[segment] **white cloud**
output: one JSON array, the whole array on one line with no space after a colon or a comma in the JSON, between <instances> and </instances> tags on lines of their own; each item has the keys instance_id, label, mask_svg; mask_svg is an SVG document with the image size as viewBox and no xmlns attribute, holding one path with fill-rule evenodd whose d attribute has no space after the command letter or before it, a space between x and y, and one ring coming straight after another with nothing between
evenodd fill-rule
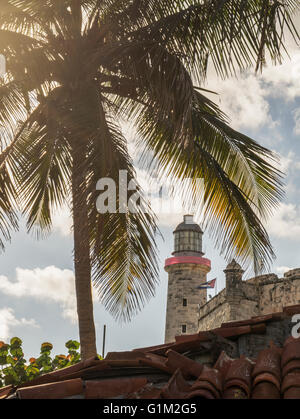
<instances>
[{"instance_id":1,"label":"white cloud","mask_svg":"<svg viewBox=\"0 0 300 419\"><path fill-rule=\"evenodd\" d=\"M152 210L157 216L159 225L169 227L177 224L182 221L184 214L190 213L195 214L195 221L197 222L201 222L201 216L200 211L194 212L189 202L185 202L180 182L176 186L171 182L171 178L166 176L161 179L159 179L154 176L150 176L147 171L137 168L137 179L143 190L145 199L149 201ZM199 197L195 210L201 207L201 197ZM203 188L203 184L202 179L199 179L198 188ZM184 181L189 182L189 178ZM188 187L187 183L184 186Z\"/></svg>"},{"instance_id":2,"label":"white cloud","mask_svg":"<svg viewBox=\"0 0 300 419\"><path fill-rule=\"evenodd\" d=\"M33 298L38 301L43 303L52 302L58 303L61 307L63 317L68 319L75 323L77 319L74 274L71 270L66 269L62 270L54 266L49 266L43 269L37 268L32 270L17 268L16 271L16 279L14 282L5 276L0 276L0 292L12 296L19 298Z\"/></svg>"},{"instance_id":3,"label":"white cloud","mask_svg":"<svg viewBox=\"0 0 300 419\"><path fill-rule=\"evenodd\" d=\"M279 166L279 169L284 173L288 174L293 171L295 170L299 170L300 168L300 161L298 157L294 152L290 150L285 153L285 155L279 154L281 153L276 152L279 158L278 162Z\"/></svg>"},{"instance_id":4,"label":"white cloud","mask_svg":"<svg viewBox=\"0 0 300 419\"><path fill-rule=\"evenodd\" d=\"M237 129L245 128L256 129L266 124L270 125L274 125L274 123L269 112L269 105L266 99L266 91L259 77L252 74L246 74L237 78L230 78L226 80L219 80L214 83L209 85L210 88L220 94L219 99L219 104L223 112L230 118L232 126ZM216 97L211 98L216 102Z\"/></svg>"},{"instance_id":5,"label":"white cloud","mask_svg":"<svg viewBox=\"0 0 300 419\"><path fill-rule=\"evenodd\" d=\"M267 231L272 235L279 238L288 238L296 240L300 240L300 210L299 206L292 204L281 203L278 209L270 219L267 224Z\"/></svg>"},{"instance_id":6,"label":"white cloud","mask_svg":"<svg viewBox=\"0 0 300 419\"><path fill-rule=\"evenodd\" d=\"M282 65L278 66L269 66L263 70L262 81L267 84L267 89L268 93L274 97L281 97L287 100L292 100L300 96L300 86L299 82L300 76L300 52L294 52L290 58L285 59Z\"/></svg>"},{"instance_id":7,"label":"white cloud","mask_svg":"<svg viewBox=\"0 0 300 419\"><path fill-rule=\"evenodd\" d=\"M65 205L53 212L52 218L52 222L53 230L60 233L63 236L67 236L71 234L72 230L71 231L72 225L73 225L71 212L67 205Z\"/></svg>"},{"instance_id":8,"label":"white cloud","mask_svg":"<svg viewBox=\"0 0 300 419\"><path fill-rule=\"evenodd\" d=\"M289 171L291 167L291 164L295 156L295 154L291 151L289 151L285 156L281 154L277 153L277 154L279 157L279 168L283 173L287 173L287 171Z\"/></svg>"},{"instance_id":9,"label":"white cloud","mask_svg":"<svg viewBox=\"0 0 300 419\"><path fill-rule=\"evenodd\" d=\"M286 272L292 269L292 268L284 266L280 266L282 267L277 267L276 269L277 273L283 276L285 272Z\"/></svg>"},{"instance_id":10,"label":"white cloud","mask_svg":"<svg viewBox=\"0 0 300 419\"><path fill-rule=\"evenodd\" d=\"M15 317L14 310L11 308L4 308L0 309L0 339L5 341L11 337L11 329L16 326L22 326L39 327L35 320L34 319L30 319L28 320L24 318L18 319Z\"/></svg>"},{"instance_id":11,"label":"white cloud","mask_svg":"<svg viewBox=\"0 0 300 419\"><path fill-rule=\"evenodd\" d=\"M300 97L300 53L295 51L291 53L291 59L287 58L282 65L270 65L263 69L263 73L255 75L254 70L225 80L220 80L213 76L209 76L209 81L208 88L220 94L219 99L219 104L224 112L228 115L231 120L231 125L237 129L250 129L254 130L264 125L272 128L276 127L277 122L272 119L268 102L268 97L280 97L287 101ZM211 94L211 100L217 101L216 96Z\"/></svg>"},{"instance_id":12,"label":"white cloud","mask_svg":"<svg viewBox=\"0 0 300 419\"><path fill-rule=\"evenodd\" d=\"M297 108L294 112L293 114L294 118L295 125L294 128L294 133L300 135L300 108Z\"/></svg>"}]
</instances>

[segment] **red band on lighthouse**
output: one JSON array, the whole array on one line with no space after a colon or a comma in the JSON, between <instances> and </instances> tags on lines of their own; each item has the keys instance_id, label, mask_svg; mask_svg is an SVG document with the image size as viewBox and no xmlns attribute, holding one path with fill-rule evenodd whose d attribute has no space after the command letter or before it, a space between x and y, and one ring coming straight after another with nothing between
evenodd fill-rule
<instances>
[{"instance_id":1,"label":"red band on lighthouse","mask_svg":"<svg viewBox=\"0 0 300 419\"><path fill-rule=\"evenodd\" d=\"M179 256L177 257L173 257L166 259L165 263L165 267L177 264L194 264L208 266L210 269L211 265L211 261L209 259L195 256Z\"/></svg>"}]
</instances>

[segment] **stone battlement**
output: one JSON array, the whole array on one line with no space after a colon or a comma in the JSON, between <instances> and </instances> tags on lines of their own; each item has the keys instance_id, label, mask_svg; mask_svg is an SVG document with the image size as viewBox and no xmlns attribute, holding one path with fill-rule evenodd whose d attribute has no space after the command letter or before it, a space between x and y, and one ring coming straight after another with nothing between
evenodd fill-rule
<instances>
[{"instance_id":1,"label":"stone battlement","mask_svg":"<svg viewBox=\"0 0 300 419\"><path fill-rule=\"evenodd\" d=\"M283 278L279 278L273 273L262 275L245 280L242 279L243 269L233 260L224 271L226 278L226 288L199 309L198 318L199 330L207 330L221 326L222 323L230 321L242 320L256 316L282 311L283 307L287 306L300 304L300 268L293 269L285 273Z\"/></svg>"},{"instance_id":2,"label":"stone battlement","mask_svg":"<svg viewBox=\"0 0 300 419\"><path fill-rule=\"evenodd\" d=\"M261 275L243 280L244 269L233 259L224 270L226 281L225 289L207 302L207 288L209 284L207 280L207 274L211 269L211 261L205 257L202 248L202 240L203 232L200 226L194 222L192 215L185 215L183 220L174 231L174 250L171 257L167 258L165 262L165 270L168 274L168 288L165 337L165 342L170 342L174 340L176 335L193 334L198 331L214 329L226 322L249 319L249 318L282 311L283 307L300 305L300 268L292 269L285 273L282 279L273 273Z\"/></svg>"}]
</instances>

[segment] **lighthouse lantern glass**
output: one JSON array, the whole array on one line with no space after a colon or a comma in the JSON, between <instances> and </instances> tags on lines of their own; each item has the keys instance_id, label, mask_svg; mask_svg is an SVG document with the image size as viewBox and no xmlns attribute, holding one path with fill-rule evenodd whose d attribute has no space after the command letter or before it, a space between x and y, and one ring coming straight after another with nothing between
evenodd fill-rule
<instances>
[{"instance_id":1,"label":"lighthouse lantern glass","mask_svg":"<svg viewBox=\"0 0 300 419\"><path fill-rule=\"evenodd\" d=\"M202 243L202 234L198 232L194 231L179 231L174 233L175 239L175 252L182 252L186 251L197 252L201 252L202 250L201 241Z\"/></svg>"}]
</instances>

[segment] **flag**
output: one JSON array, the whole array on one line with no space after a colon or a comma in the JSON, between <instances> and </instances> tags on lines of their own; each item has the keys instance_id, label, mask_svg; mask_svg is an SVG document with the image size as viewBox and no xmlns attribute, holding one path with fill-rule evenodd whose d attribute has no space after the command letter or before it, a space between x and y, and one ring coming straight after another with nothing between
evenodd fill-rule
<instances>
[{"instance_id":1,"label":"flag","mask_svg":"<svg viewBox=\"0 0 300 419\"><path fill-rule=\"evenodd\" d=\"M204 289L213 288L215 287L216 279L215 277L214 279L206 282L195 288L198 289Z\"/></svg>"}]
</instances>

